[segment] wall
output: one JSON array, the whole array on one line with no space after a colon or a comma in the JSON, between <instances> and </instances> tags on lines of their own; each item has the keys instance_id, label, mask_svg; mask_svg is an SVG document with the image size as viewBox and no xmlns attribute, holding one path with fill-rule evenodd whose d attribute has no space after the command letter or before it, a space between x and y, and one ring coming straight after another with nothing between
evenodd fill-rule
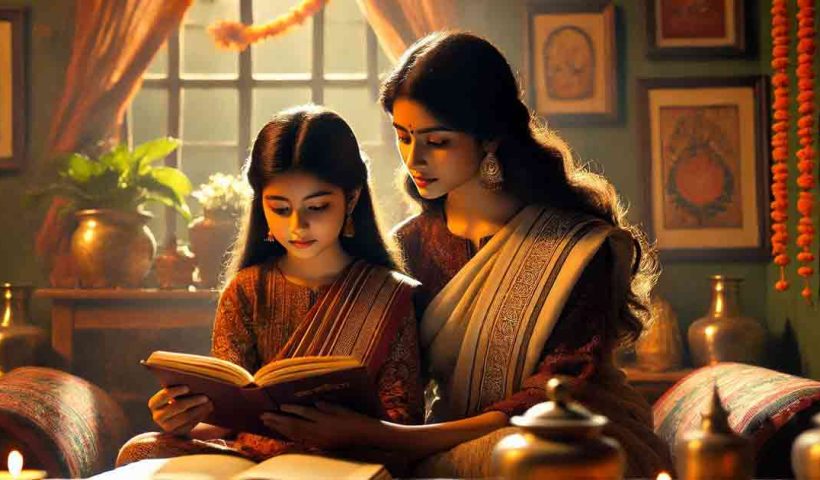
<instances>
[{"instance_id":1,"label":"wall","mask_svg":"<svg viewBox=\"0 0 820 480\"><path fill-rule=\"evenodd\" d=\"M745 59L694 61L653 61L646 57L646 35L645 0L613 0L618 9L617 37L619 60L622 121L604 127L558 128L559 133L571 146L581 160L590 162L610 179L630 206L630 219L639 221L650 213L643 201L643 189L648 187L642 180L637 133L642 126L638 122L636 108L636 82L638 78L761 75L769 72L771 42L768 38L770 18L767 1L753 2L746 21L760 53ZM816 308L808 308L801 303L798 288L786 296L773 294L774 273L765 262L735 262L715 263L693 262L665 262L658 290L673 306L679 318L684 337L689 324L707 310L710 296L707 276L718 273L744 277L741 300L744 313L767 323L775 338L773 353L778 357L779 339L783 332L786 317L791 319L801 346L804 373L820 379L820 351L809 349L807 345L820 343L820 324ZM524 67L524 27L526 16L526 0L461 0L466 28L489 38L505 53L515 69L522 71Z\"/></svg>"},{"instance_id":2,"label":"wall","mask_svg":"<svg viewBox=\"0 0 820 480\"><path fill-rule=\"evenodd\" d=\"M34 235L43 216L43 208L24 207L23 200L26 192L46 175L44 149L54 107L62 91L65 70L69 59L72 33L72 24L66 19L73 18L73 0L51 1L47 2L32 0L1 0L0 6L28 7L28 39L26 64L28 68L28 88L27 151L26 164L21 173L0 174L0 259L0 281L26 282L41 285L45 284L45 278L32 250ZM39 324L45 321L40 308L34 310L41 314L36 315Z\"/></svg>"}]
</instances>

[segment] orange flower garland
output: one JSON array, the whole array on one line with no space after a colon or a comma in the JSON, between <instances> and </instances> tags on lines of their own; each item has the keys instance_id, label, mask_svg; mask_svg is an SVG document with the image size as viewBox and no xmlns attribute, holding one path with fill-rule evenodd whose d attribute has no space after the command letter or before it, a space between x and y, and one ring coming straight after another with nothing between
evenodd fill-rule
<instances>
[{"instance_id":1,"label":"orange flower garland","mask_svg":"<svg viewBox=\"0 0 820 480\"><path fill-rule=\"evenodd\" d=\"M331 0L302 0L299 4L291 8L287 13L280 15L264 25L246 25L240 22L230 21L220 21L209 27L209 31L220 48L237 50L242 51L250 45L263 39L281 34L293 27L302 23L323 8Z\"/></svg>"},{"instance_id":2,"label":"orange flower garland","mask_svg":"<svg viewBox=\"0 0 820 480\"><path fill-rule=\"evenodd\" d=\"M798 235L796 243L800 250L796 258L803 265L798 268L798 274L804 278L804 287L800 294L810 302L812 296L809 279L814 272L812 265L814 258L811 250L814 234L812 216L815 199L813 191L815 186L814 167L815 151L813 147L814 117L816 109L814 99L814 69L815 37L814 19L815 13L814 0L798 0L798 66L797 70L798 84L798 102L799 106L798 135L800 147L797 153L798 160L797 164L800 174L797 179L799 190L797 209L801 216L798 225Z\"/></svg>"},{"instance_id":3,"label":"orange flower garland","mask_svg":"<svg viewBox=\"0 0 820 480\"><path fill-rule=\"evenodd\" d=\"M772 0L772 32L773 44L772 59L774 98L773 104L774 120L772 127L772 171L773 177L772 190L773 200L771 204L772 232L772 252L775 264L779 265L780 279L774 284L777 291L785 291L789 286L785 273L785 267L789 262L787 251L788 233L787 229L788 211L788 170L789 92L789 80L787 69L789 62L789 27L787 13L787 0Z\"/></svg>"}]
</instances>

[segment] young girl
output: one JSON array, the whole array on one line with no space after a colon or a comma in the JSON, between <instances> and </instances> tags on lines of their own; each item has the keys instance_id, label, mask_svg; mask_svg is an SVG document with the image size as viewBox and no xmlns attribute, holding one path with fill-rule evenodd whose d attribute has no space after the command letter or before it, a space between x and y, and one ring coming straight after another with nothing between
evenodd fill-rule
<instances>
[{"instance_id":1,"label":"young girl","mask_svg":"<svg viewBox=\"0 0 820 480\"><path fill-rule=\"evenodd\" d=\"M422 212L396 229L409 273L423 282L415 301L421 324L422 353L433 383L425 426L406 426L370 420L351 414L328 414L305 408L298 411L316 424L328 443L328 431L336 431L342 441L344 430L327 426L342 425L360 430L359 444L390 448L416 458L428 457L415 474L426 477L472 477L492 475L490 454L495 444L508 430L509 418L546 399L545 383L556 374L571 376L575 398L610 419L605 433L616 438L627 453L627 476L654 477L659 471L672 469L666 445L653 434L650 406L627 383L612 361L613 349L620 343L633 341L641 332L648 293L656 279L651 255L639 231L628 224L614 190L605 178L577 168L561 143L536 123L520 98L517 82L504 56L488 41L465 32L435 33L412 45L382 85L381 105L392 117L408 192ZM287 428L305 428L301 420L284 419Z\"/></svg>"},{"instance_id":2,"label":"young girl","mask_svg":"<svg viewBox=\"0 0 820 480\"><path fill-rule=\"evenodd\" d=\"M395 271L396 266L379 232L369 187L367 171L351 128L334 112L315 106L304 106L281 112L262 128L255 142L246 175L255 193L228 271L229 280L220 297L213 331L212 354L254 371L272 360L296 356L327 355L351 355L360 358L374 378L387 418L391 422L414 423L420 420L422 407L416 322L411 304L411 293L417 282ZM165 432L138 435L122 448L117 463L121 465L141 459L197 453L233 453L259 460L293 449L335 447L317 441L305 446L202 424L213 405L202 395L188 395L188 388L182 385L160 390L147 402L155 421ZM275 431L278 427L274 417L266 416L259 421ZM345 432L352 439L357 432ZM335 412L337 407L321 406Z\"/></svg>"}]
</instances>

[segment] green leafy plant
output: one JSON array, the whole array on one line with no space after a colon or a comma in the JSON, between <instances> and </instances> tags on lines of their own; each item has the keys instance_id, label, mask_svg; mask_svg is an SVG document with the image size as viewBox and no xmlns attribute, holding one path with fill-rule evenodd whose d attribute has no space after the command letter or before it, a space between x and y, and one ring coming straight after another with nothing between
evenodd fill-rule
<instances>
[{"instance_id":1,"label":"green leafy plant","mask_svg":"<svg viewBox=\"0 0 820 480\"><path fill-rule=\"evenodd\" d=\"M137 211L144 203L157 202L173 208L188 221L192 216L185 198L191 193L192 186L186 175L177 168L156 164L179 147L180 141L170 137L152 140L139 145L132 150L121 143L95 160L78 153L70 154L62 160L58 180L35 193L35 197L56 196L67 200L66 210L73 211L88 209L104 208L125 211Z\"/></svg>"}]
</instances>

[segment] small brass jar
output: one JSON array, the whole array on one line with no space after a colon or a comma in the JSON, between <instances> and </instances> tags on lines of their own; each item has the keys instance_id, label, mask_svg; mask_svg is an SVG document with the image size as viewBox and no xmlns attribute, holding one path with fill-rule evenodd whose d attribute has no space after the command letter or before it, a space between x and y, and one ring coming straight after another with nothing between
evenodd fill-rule
<instances>
[{"instance_id":1,"label":"small brass jar","mask_svg":"<svg viewBox=\"0 0 820 480\"><path fill-rule=\"evenodd\" d=\"M522 415L511 418L512 425L522 428L521 432L506 436L496 446L493 453L493 463L495 474L504 479L563 479L567 480L584 479L622 479L625 467L625 456L618 442L601 434L602 430L608 421L606 417L592 413L578 403L571 401L567 382L559 378L551 378L547 384L547 393L550 400L534 406Z\"/></svg>"},{"instance_id":2,"label":"small brass jar","mask_svg":"<svg viewBox=\"0 0 820 480\"><path fill-rule=\"evenodd\" d=\"M793 471L797 480L807 480L820 478L820 413L812 417L817 428L808 430L800 434L795 440L792 446L791 457Z\"/></svg>"},{"instance_id":3,"label":"small brass jar","mask_svg":"<svg viewBox=\"0 0 820 480\"><path fill-rule=\"evenodd\" d=\"M702 413L702 421L700 430L686 433L675 449L675 466L680 480L746 480L752 478L754 466L752 445L749 440L736 434L728 424L728 413L722 404L716 385L715 386L709 411Z\"/></svg>"},{"instance_id":4,"label":"small brass jar","mask_svg":"<svg viewBox=\"0 0 820 480\"><path fill-rule=\"evenodd\" d=\"M29 303L33 289L31 285L4 283L0 285L0 375L20 366L36 364L36 352L46 339L44 330L29 323Z\"/></svg>"}]
</instances>

